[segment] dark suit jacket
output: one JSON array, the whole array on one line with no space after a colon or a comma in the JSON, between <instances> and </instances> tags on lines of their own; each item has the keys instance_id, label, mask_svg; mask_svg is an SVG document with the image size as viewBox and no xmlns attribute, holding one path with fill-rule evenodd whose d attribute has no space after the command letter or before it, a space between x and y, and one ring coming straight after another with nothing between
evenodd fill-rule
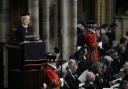
<instances>
[{"instance_id":1,"label":"dark suit jacket","mask_svg":"<svg viewBox=\"0 0 128 89\"><path fill-rule=\"evenodd\" d=\"M124 76L123 79L123 80L127 80L128 82L128 74Z\"/></svg>"},{"instance_id":2,"label":"dark suit jacket","mask_svg":"<svg viewBox=\"0 0 128 89\"><path fill-rule=\"evenodd\" d=\"M77 28L77 46L83 46L85 44L83 32L81 29Z\"/></svg>"},{"instance_id":3,"label":"dark suit jacket","mask_svg":"<svg viewBox=\"0 0 128 89\"><path fill-rule=\"evenodd\" d=\"M83 58L85 57L81 57L81 59L79 63L78 64L77 75L80 76L82 72L83 73L85 70L89 69L87 70L91 70L91 66L92 64L90 60L86 59Z\"/></svg>"},{"instance_id":4,"label":"dark suit jacket","mask_svg":"<svg viewBox=\"0 0 128 89\"><path fill-rule=\"evenodd\" d=\"M104 85L104 83L103 78L101 73L97 73L96 75L95 84L97 85L98 89L103 89Z\"/></svg>"},{"instance_id":5,"label":"dark suit jacket","mask_svg":"<svg viewBox=\"0 0 128 89\"><path fill-rule=\"evenodd\" d=\"M92 84L87 81L86 81L84 85L83 84L83 88L88 89L98 89L96 84L94 83Z\"/></svg>"},{"instance_id":6,"label":"dark suit jacket","mask_svg":"<svg viewBox=\"0 0 128 89\"><path fill-rule=\"evenodd\" d=\"M71 89L78 89L79 87L79 82L80 82L75 74L72 74L68 69L67 67L68 74L67 72L67 74L65 78L65 79L67 83L70 88Z\"/></svg>"}]
</instances>

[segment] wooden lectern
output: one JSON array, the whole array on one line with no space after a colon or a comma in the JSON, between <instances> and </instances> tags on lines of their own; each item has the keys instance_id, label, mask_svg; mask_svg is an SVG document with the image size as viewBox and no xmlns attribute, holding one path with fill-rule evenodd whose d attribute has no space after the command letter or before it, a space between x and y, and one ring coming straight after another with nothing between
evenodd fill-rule
<instances>
[{"instance_id":1,"label":"wooden lectern","mask_svg":"<svg viewBox=\"0 0 128 89\"><path fill-rule=\"evenodd\" d=\"M8 56L8 71L9 79L8 77L9 83L9 89L29 89L27 88L32 89L40 89L40 85L42 74L41 76L42 72L41 68L42 64L46 62L46 55L45 46L45 42L43 42L40 40L36 40L34 41L27 41L21 42L21 43L17 45L11 44L6 44L6 48L8 53L7 52Z\"/></svg>"},{"instance_id":2,"label":"wooden lectern","mask_svg":"<svg viewBox=\"0 0 128 89\"><path fill-rule=\"evenodd\" d=\"M34 62L32 63L36 62L34 63L41 61L45 61L46 57L45 54L46 56L45 47L45 43L44 43L40 40L36 41L25 41L21 43L18 45L7 44L6 46L8 51L8 56L9 68L19 68L17 69L23 68L24 65L29 62Z\"/></svg>"}]
</instances>

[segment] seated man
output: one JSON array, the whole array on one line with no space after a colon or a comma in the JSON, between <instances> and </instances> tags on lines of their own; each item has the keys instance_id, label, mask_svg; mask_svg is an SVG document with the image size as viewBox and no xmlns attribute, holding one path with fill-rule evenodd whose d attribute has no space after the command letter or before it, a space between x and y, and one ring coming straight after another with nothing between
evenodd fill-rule
<instances>
[{"instance_id":1,"label":"seated man","mask_svg":"<svg viewBox=\"0 0 128 89\"><path fill-rule=\"evenodd\" d=\"M67 72L67 75L65 77L65 81L68 83L66 84L70 87L67 89L78 89L79 87L79 82L81 81L79 81L77 76L75 72L76 72L77 68L77 64L75 60L74 59L70 59L68 62L68 67L66 68Z\"/></svg>"}]
</instances>

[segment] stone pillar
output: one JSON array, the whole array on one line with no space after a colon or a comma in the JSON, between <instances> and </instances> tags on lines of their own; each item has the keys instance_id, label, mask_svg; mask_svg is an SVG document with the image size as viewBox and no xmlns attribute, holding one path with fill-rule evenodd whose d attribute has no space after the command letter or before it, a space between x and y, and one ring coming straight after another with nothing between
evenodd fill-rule
<instances>
[{"instance_id":1,"label":"stone pillar","mask_svg":"<svg viewBox=\"0 0 128 89\"><path fill-rule=\"evenodd\" d=\"M50 42L49 46L51 47L49 47L50 49L48 50L52 51L53 51L53 50L56 45L57 48L59 43L58 42L58 35L59 31L58 26L58 7L57 9L58 5L57 0L51 0L50 5L50 9L49 13L50 17L49 16L50 20L50 27L49 31L50 29L49 33L50 31L49 36L50 34L49 38Z\"/></svg>"},{"instance_id":2,"label":"stone pillar","mask_svg":"<svg viewBox=\"0 0 128 89\"><path fill-rule=\"evenodd\" d=\"M77 16L78 21L81 20L83 20L83 14L82 16L83 11L82 13L83 9L83 0L78 0L77 5L78 9L77 7L77 13L78 11ZM85 18L85 17L84 16L84 18Z\"/></svg>"},{"instance_id":3,"label":"stone pillar","mask_svg":"<svg viewBox=\"0 0 128 89\"><path fill-rule=\"evenodd\" d=\"M106 18L107 16L106 21L109 25L110 24L112 23L114 18L113 19L114 13L114 5L113 7L114 3L113 5L113 0L106 0L106 10L107 14L106 12Z\"/></svg>"},{"instance_id":4,"label":"stone pillar","mask_svg":"<svg viewBox=\"0 0 128 89\"><path fill-rule=\"evenodd\" d=\"M3 80L4 78L3 82L4 88L8 88L8 80L9 82L8 75L8 52L7 48L3 46L3 61L4 71L3 75L4 73Z\"/></svg>"},{"instance_id":5,"label":"stone pillar","mask_svg":"<svg viewBox=\"0 0 128 89\"><path fill-rule=\"evenodd\" d=\"M9 22L11 22L10 19L11 21L10 16L11 16L10 11L10 2L9 1L11 0L0 0L0 43L7 43L5 42L9 41L11 29L11 25L10 27L11 23ZM2 61L3 63L2 62L3 69L3 73L2 71L3 75L4 76L0 76L3 77L3 83L2 81L0 85L4 85L3 86L5 87L3 88L8 88L8 57L7 52L4 48L4 44L2 45L3 47L3 51L2 49L3 54L3 58L1 59L0 60L4 60ZM1 88L3 87L0 86L0 87Z\"/></svg>"},{"instance_id":6,"label":"stone pillar","mask_svg":"<svg viewBox=\"0 0 128 89\"><path fill-rule=\"evenodd\" d=\"M102 7L101 12L101 24L105 24L106 22L106 0L101 0L101 9Z\"/></svg>"},{"instance_id":7,"label":"stone pillar","mask_svg":"<svg viewBox=\"0 0 128 89\"><path fill-rule=\"evenodd\" d=\"M50 52L53 52L54 47L57 46L58 48L58 31L59 33L58 28L58 7L57 9L58 5L57 0L40 0L40 3L42 3L40 10L42 15L41 16L41 26L42 32L41 30L42 34L42 40L46 42L46 50Z\"/></svg>"},{"instance_id":8,"label":"stone pillar","mask_svg":"<svg viewBox=\"0 0 128 89\"><path fill-rule=\"evenodd\" d=\"M35 35L39 35L39 0L29 0L28 2L28 6L29 8L28 9L31 16L31 24L33 28L34 34ZM37 37L37 39L38 39L38 38Z\"/></svg>"},{"instance_id":9,"label":"stone pillar","mask_svg":"<svg viewBox=\"0 0 128 89\"><path fill-rule=\"evenodd\" d=\"M111 7L110 6L111 13L111 23L115 23L116 10L116 6L117 0L110 0L111 5L110 3Z\"/></svg>"},{"instance_id":10,"label":"stone pillar","mask_svg":"<svg viewBox=\"0 0 128 89\"><path fill-rule=\"evenodd\" d=\"M10 23L10 8L9 10L10 6L9 8L10 4L9 6L9 0L0 0L0 42L7 42L9 39L9 34L10 36L9 31L10 33L11 29L10 26L11 28Z\"/></svg>"},{"instance_id":11,"label":"stone pillar","mask_svg":"<svg viewBox=\"0 0 128 89\"><path fill-rule=\"evenodd\" d=\"M95 11L96 16L96 20L99 26L106 23L107 24L111 24L112 20L112 15L113 15L112 11L113 11L112 7L113 3L112 5L112 0L96 0L95 7L96 5L96 11L95 9L96 13Z\"/></svg>"},{"instance_id":12,"label":"stone pillar","mask_svg":"<svg viewBox=\"0 0 128 89\"><path fill-rule=\"evenodd\" d=\"M54 32L55 36L54 34L55 39L54 37L55 41L56 39L55 46L58 46L58 33L59 35L58 30L59 30L58 27L58 10L57 6L58 8L58 3L55 3L53 7L55 9L53 10L54 12L53 16L54 14L54 21L53 19L54 26L53 24L54 28Z\"/></svg>"},{"instance_id":13,"label":"stone pillar","mask_svg":"<svg viewBox=\"0 0 128 89\"><path fill-rule=\"evenodd\" d=\"M62 58L63 60L67 60L71 54L72 54L76 51L76 47L77 41L76 43L77 37L77 32L76 28L77 24L77 0L61 0L61 27L62 25L61 29L60 29L62 33L61 32L62 36Z\"/></svg>"},{"instance_id":14,"label":"stone pillar","mask_svg":"<svg viewBox=\"0 0 128 89\"><path fill-rule=\"evenodd\" d=\"M101 24L101 8L102 10L101 5L101 0L94 0L96 1L95 4L95 15L96 21L99 27Z\"/></svg>"},{"instance_id":15,"label":"stone pillar","mask_svg":"<svg viewBox=\"0 0 128 89\"><path fill-rule=\"evenodd\" d=\"M105 11L106 13L105 4L105 0L96 0L96 4L95 2L96 6L95 4L96 8L95 12L96 16L96 20L98 25L99 26L105 23L105 18L106 16Z\"/></svg>"},{"instance_id":16,"label":"stone pillar","mask_svg":"<svg viewBox=\"0 0 128 89\"><path fill-rule=\"evenodd\" d=\"M51 32L49 31L50 27L49 18L50 20L49 16L49 12L50 2L49 0L42 0L40 1L42 4L41 9L42 13L41 11L42 15L42 18L41 16L42 20L40 21L42 21L41 26L42 24L42 32L41 30L42 34L42 37L41 37L44 42L45 40L46 44L46 51L50 51L50 39L49 41L50 37L49 39L50 35L49 33Z\"/></svg>"}]
</instances>

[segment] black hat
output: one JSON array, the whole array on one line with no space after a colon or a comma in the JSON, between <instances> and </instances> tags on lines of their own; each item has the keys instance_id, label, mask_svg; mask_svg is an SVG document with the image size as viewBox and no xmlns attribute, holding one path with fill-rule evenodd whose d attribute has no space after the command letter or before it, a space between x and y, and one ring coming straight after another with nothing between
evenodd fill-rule
<instances>
[{"instance_id":1,"label":"black hat","mask_svg":"<svg viewBox=\"0 0 128 89\"><path fill-rule=\"evenodd\" d=\"M55 62L56 60L56 55L52 53L48 53L47 56L47 61L50 62Z\"/></svg>"},{"instance_id":2,"label":"black hat","mask_svg":"<svg viewBox=\"0 0 128 89\"><path fill-rule=\"evenodd\" d=\"M57 47L55 47L54 50L55 53L60 53L60 49Z\"/></svg>"},{"instance_id":3,"label":"black hat","mask_svg":"<svg viewBox=\"0 0 128 89\"><path fill-rule=\"evenodd\" d=\"M93 28L97 27L97 25L95 21L89 21L86 23L86 27L89 28Z\"/></svg>"},{"instance_id":4,"label":"black hat","mask_svg":"<svg viewBox=\"0 0 128 89\"><path fill-rule=\"evenodd\" d=\"M31 15L29 14L31 13L26 12L24 13L22 13L21 16Z\"/></svg>"}]
</instances>

